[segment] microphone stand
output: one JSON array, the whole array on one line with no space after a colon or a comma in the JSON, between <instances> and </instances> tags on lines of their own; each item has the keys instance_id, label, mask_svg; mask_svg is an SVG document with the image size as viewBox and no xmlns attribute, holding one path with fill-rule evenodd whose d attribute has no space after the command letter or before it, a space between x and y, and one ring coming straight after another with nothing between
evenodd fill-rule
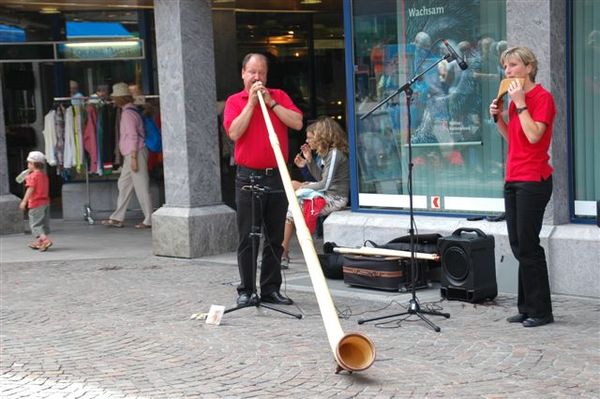
<instances>
[{"instance_id":1,"label":"microphone stand","mask_svg":"<svg viewBox=\"0 0 600 399\"><path fill-rule=\"evenodd\" d=\"M406 311L399 313L368 319L358 319L358 325L368 322L406 315L416 315L424 321L436 332L441 332L440 328L424 316L424 314L437 316L450 317L450 313L443 313L431 310L422 310L416 295L416 276L417 278L415 251L415 223L414 219L412 173L413 168L412 157L411 132L411 118L410 107L413 91L411 86L429 71L445 60L451 62L454 58L451 54L447 54L428 67L421 73L416 75L390 95L381 101L359 119L362 121L401 92L405 92L407 109L408 169L408 185L410 226L409 230L410 240L411 289L412 296Z\"/></svg>"}]
</instances>

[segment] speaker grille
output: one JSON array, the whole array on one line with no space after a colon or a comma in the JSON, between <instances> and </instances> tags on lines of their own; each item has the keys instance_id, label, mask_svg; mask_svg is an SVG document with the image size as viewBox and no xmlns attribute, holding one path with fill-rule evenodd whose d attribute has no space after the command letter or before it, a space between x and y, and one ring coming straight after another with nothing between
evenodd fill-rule
<instances>
[{"instance_id":1,"label":"speaker grille","mask_svg":"<svg viewBox=\"0 0 600 399\"><path fill-rule=\"evenodd\" d=\"M443 298L472 302L495 298L497 294L497 290L495 270L494 237L486 234L477 229L459 228L450 236L440 238L438 242L441 259L442 270L441 281L441 293ZM477 234L463 234L473 232Z\"/></svg>"},{"instance_id":2,"label":"speaker grille","mask_svg":"<svg viewBox=\"0 0 600 399\"><path fill-rule=\"evenodd\" d=\"M451 246L446 249L443 256L445 269L448 278L452 280L453 284L458 285L464 282L467 278L469 274L469 263L467 254L461 247L455 246Z\"/></svg>"}]
</instances>

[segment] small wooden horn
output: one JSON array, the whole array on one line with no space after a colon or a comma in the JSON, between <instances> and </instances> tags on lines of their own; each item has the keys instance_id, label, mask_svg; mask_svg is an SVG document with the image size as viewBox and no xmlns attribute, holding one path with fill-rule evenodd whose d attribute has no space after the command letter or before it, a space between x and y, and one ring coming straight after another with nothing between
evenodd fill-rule
<instances>
[{"instance_id":1,"label":"small wooden horn","mask_svg":"<svg viewBox=\"0 0 600 399\"><path fill-rule=\"evenodd\" d=\"M519 81L522 87L524 85L525 79L526 78L505 78L500 82L497 95L496 98L497 100L501 100L503 96L507 94L508 90L508 88L513 81Z\"/></svg>"},{"instance_id":2,"label":"small wooden horn","mask_svg":"<svg viewBox=\"0 0 600 399\"><path fill-rule=\"evenodd\" d=\"M495 99L496 99L498 104L501 104L503 101L503 97L507 94L508 90L508 88L513 81L519 81L522 86L524 85L525 79L526 78L505 78L500 82L497 95ZM494 122L497 122L498 115L494 115Z\"/></svg>"}]
</instances>

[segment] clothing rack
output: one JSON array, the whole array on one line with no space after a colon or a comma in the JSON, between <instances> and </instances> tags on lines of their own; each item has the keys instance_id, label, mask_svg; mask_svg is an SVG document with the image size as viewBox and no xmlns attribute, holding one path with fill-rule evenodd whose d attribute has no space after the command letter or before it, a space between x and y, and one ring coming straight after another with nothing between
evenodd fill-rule
<instances>
[{"instance_id":1,"label":"clothing rack","mask_svg":"<svg viewBox=\"0 0 600 399\"><path fill-rule=\"evenodd\" d=\"M84 157L84 168L86 191L86 197L87 201L84 205L83 212L83 218L91 225L96 224L92 214L91 201L90 187L89 172L88 167L89 169L87 158ZM98 100L105 104L112 103L114 102L112 101L103 100L98 97L86 96L75 96L71 97L54 97L52 101L59 102L63 101L82 100L88 102L88 100ZM145 99L157 99L161 96L152 94L150 95L141 95Z\"/></svg>"},{"instance_id":2,"label":"clothing rack","mask_svg":"<svg viewBox=\"0 0 600 399\"><path fill-rule=\"evenodd\" d=\"M85 96L74 96L72 97L55 97L54 96L53 101L70 101L75 99L76 100L83 100L96 99L96 98L100 99L99 97ZM149 95L141 95L140 97L144 98L145 99L156 99L160 98L160 95L155 94L151 94ZM102 101L107 102L111 102L113 101L109 101L103 100Z\"/></svg>"},{"instance_id":3,"label":"clothing rack","mask_svg":"<svg viewBox=\"0 0 600 399\"><path fill-rule=\"evenodd\" d=\"M54 96L53 101L67 101L75 99L80 99L85 100L90 98L91 97L83 96L74 96L72 97L55 97Z\"/></svg>"}]
</instances>

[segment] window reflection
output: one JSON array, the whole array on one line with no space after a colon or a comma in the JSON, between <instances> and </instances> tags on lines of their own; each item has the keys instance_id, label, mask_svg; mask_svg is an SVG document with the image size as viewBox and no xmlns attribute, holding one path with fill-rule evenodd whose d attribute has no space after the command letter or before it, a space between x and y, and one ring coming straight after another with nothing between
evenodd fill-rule
<instances>
[{"instance_id":1,"label":"window reflection","mask_svg":"<svg viewBox=\"0 0 600 399\"><path fill-rule=\"evenodd\" d=\"M573 149L575 216L593 218L596 214L596 202L600 197L600 141L598 132L600 132L600 76L600 27L598 23L600 16L600 4L596 2L589 2L579 1L573 3L573 103L572 107L573 129Z\"/></svg>"},{"instance_id":2,"label":"window reflection","mask_svg":"<svg viewBox=\"0 0 600 399\"><path fill-rule=\"evenodd\" d=\"M502 198L503 166L506 148L487 115L487 105L496 92L503 73L498 64L499 53L505 49L505 1L452 0L442 1L403 1L391 2L356 0L353 4L354 83L356 152L358 163L359 193L384 194L405 194L408 169L408 139L413 146L413 182L415 195L432 196L480 197L493 199ZM412 100L410 106L410 128L404 92L398 95L362 122L359 117L420 73L422 77L412 84ZM455 60L442 60L447 53L442 39L447 40L470 66L463 71ZM441 209L450 213L454 209Z\"/></svg>"}]
</instances>

